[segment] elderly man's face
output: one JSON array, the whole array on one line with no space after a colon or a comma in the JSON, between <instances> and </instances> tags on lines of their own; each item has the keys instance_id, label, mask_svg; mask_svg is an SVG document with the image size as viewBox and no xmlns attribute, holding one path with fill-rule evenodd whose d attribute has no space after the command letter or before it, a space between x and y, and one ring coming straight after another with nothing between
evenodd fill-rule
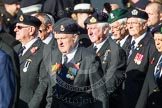
<instances>
[{"instance_id":1,"label":"elderly man's face","mask_svg":"<svg viewBox=\"0 0 162 108\"><path fill-rule=\"evenodd\" d=\"M146 28L146 22L144 23L140 23L138 20L138 18L135 18L131 17L133 18L128 18L127 23L127 27L130 35L134 37L135 38L137 38L143 34Z\"/></svg>"},{"instance_id":2,"label":"elderly man's face","mask_svg":"<svg viewBox=\"0 0 162 108\"><path fill-rule=\"evenodd\" d=\"M155 33L154 35L155 45L157 49L161 54L162 52L162 34Z\"/></svg>"},{"instance_id":3,"label":"elderly man's face","mask_svg":"<svg viewBox=\"0 0 162 108\"><path fill-rule=\"evenodd\" d=\"M117 21L116 21L110 24L110 26L111 30L110 28L112 35L113 33L114 39L119 40L123 39L125 37L126 31L126 27L125 26L127 25L121 24Z\"/></svg>"},{"instance_id":4,"label":"elderly man's face","mask_svg":"<svg viewBox=\"0 0 162 108\"><path fill-rule=\"evenodd\" d=\"M103 42L106 37L107 30L108 29L104 28L103 29L96 24L87 24L87 28L89 37L92 43L94 43L98 44L102 42L102 40Z\"/></svg>"},{"instance_id":5,"label":"elderly man's face","mask_svg":"<svg viewBox=\"0 0 162 108\"><path fill-rule=\"evenodd\" d=\"M15 28L14 31L15 33L16 31L16 40L19 40L21 43L26 44L30 39L31 38L29 34L30 28L31 26L20 23L17 23Z\"/></svg>"},{"instance_id":6,"label":"elderly man's face","mask_svg":"<svg viewBox=\"0 0 162 108\"><path fill-rule=\"evenodd\" d=\"M50 24L45 24L44 18L41 16L36 17L42 22L41 26L39 28L38 36L42 39L40 40L45 40L49 35L52 31L52 25Z\"/></svg>"},{"instance_id":7,"label":"elderly man's face","mask_svg":"<svg viewBox=\"0 0 162 108\"><path fill-rule=\"evenodd\" d=\"M55 37L57 41L58 45L58 47L61 53L62 51L63 54L67 54L71 52L72 50L72 48L73 50L77 43L77 38L76 34L59 34L55 33Z\"/></svg>"}]
</instances>

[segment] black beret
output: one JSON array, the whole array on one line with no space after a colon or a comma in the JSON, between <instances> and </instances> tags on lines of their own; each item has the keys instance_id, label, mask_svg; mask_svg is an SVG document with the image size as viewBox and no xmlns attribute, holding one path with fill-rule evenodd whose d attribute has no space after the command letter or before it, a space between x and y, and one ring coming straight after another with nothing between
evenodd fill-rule
<instances>
[{"instance_id":1,"label":"black beret","mask_svg":"<svg viewBox=\"0 0 162 108\"><path fill-rule=\"evenodd\" d=\"M127 18L133 17L138 18L140 18L146 20L148 19L148 14L145 12L138 9L132 7L131 9L130 7L127 13Z\"/></svg>"},{"instance_id":2,"label":"black beret","mask_svg":"<svg viewBox=\"0 0 162 108\"><path fill-rule=\"evenodd\" d=\"M107 22L108 18L108 15L106 13L102 12L96 12L94 13L86 19L84 23L85 25L88 24L93 24L98 23Z\"/></svg>"},{"instance_id":3,"label":"black beret","mask_svg":"<svg viewBox=\"0 0 162 108\"><path fill-rule=\"evenodd\" d=\"M33 16L28 15L24 15L22 14L17 18L16 23L22 23L28 25L35 26L33 27L39 28L41 24L41 21L37 18Z\"/></svg>"},{"instance_id":4,"label":"black beret","mask_svg":"<svg viewBox=\"0 0 162 108\"><path fill-rule=\"evenodd\" d=\"M55 23L54 30L56 33L71 34L79 33L78 32L79 25L78 27L78 25L73 19L65 17L66 18L62 18Z\"/></svg>"},{"instance_id":5,"label":"black beret","mask_svg":"<svg viewBox=\"0 0 162 108\"><path fill-rule=\"evenodd\" d=\"M162 24L161 24L157 26L153 29L152 33L155 34L153 33L158 33L162 34Z\"/></svg>"},{"instance_id":6,"label":"black beret","mask_svg":"<svg viewBox=\"0 0 162 108\"><path fill-rule=\"evenodd\" d=\"M20 2L22 0L2 0L3 4L12 4Z\"/></svg>"}]
</instances>

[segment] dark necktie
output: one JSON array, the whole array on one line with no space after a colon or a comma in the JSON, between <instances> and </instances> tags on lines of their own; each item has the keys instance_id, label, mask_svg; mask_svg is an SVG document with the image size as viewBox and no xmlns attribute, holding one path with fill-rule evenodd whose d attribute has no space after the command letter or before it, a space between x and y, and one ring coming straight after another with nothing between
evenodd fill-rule
<instances>
[{"instance_id":1,"label":"dark necktie","mask_svg":"<svg viewBox=\"0 0 162 108\"><path fill-rule=\"evenodd\" d=\"M63 55L63 64L66 64L68 60L68 57L65 55Z\"/></svg>"},{"instance_id":2,"label":"dark necktie","mask_svg":"<svg viewBox=\"0 0 162 108\"><path fill-rule=\"evenodd\" d=\"M160 76L161 71L162 67L162 57L160 57L160 59L155 70L154 75L155 80L156 82L157 78L161 77Z\"/></svg>"},{"instance_id":3,"label":"dark necktie","mask_svg":"<svg viewBox=\"0 0 162 108\"><path fill-rule=\"evenodd\" d=\"M118 40L117 39L116 44L120 46L120 40Z\"/></svg>"},{"instance_id":4,"label":"dark necktie","mask_svg":"<svg viewBox=\"0 0 162 108\"><path fill-rule=\"evenodd\" d=\"M134 44L135 46L135 41L133 40L131 44L129 53L128 58L129 59L133 52L135 47Z\"/></svg>"},{"instance_id":5,"label":"dark necktie","mask_svg":"<svg viewBox=\"0 0 162 108\"><path fill-rule=\"evenodd\" d=\"M22 58L23 51L26 49L25 46L22 46L19 51L18 53L20 58L21 56Z\"/></svg>"},{"instance_id":6,"label":"dark necktie","mask_svg":"<svg viewBox=\"0 0 162 108\"><path fill-rule=\"evenodd\" d=\"M95 46L94 45L93 50L96 52L98 48Z\"/></svg>"}]
</instances>

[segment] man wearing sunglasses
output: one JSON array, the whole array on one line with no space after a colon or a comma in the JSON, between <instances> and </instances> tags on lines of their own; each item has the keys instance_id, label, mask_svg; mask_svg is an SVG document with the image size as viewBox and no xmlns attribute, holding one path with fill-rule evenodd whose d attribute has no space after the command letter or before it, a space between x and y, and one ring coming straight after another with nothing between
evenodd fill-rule
<instances>
[{"instance_id":1,"label":"man wearing sunglasses","mask_svg":"<svg viewBox=\"0 0 162 108\"><path fill-rule=\"evenodd\" d=\"M35 17L27 15L20 15L20 16L17 20L16 26L14 30L16 33L16 40L18 40L22 43L15 46L15 49L19 55L20 65L20 88L18 104L16 108L39 108L40 103L42 99L43 95L44 92L46 87L45 86L43 78L45 78L46 71L44 69L44 63L42 63L43 55L43 49L44 45L41 40L37 37L38 35L39 26L41 25L41 21Z\"/></svg>"},{"instance_id":2,"label":"man wearing sunglasses","mask_svg":"<svg viewBox=\"0 0 162 108\"><path fill-rule=\"evenodd\" d=\"M43 42L44 43L51 46L55 46L56 44L56 42L54 38L53 30L54 22L52 22L52 21L48 15L44 13L37 13L35 17L37 17L42 23L40 27L39 26L39 30L38 35Z\"/></svg>"}]
</instances>

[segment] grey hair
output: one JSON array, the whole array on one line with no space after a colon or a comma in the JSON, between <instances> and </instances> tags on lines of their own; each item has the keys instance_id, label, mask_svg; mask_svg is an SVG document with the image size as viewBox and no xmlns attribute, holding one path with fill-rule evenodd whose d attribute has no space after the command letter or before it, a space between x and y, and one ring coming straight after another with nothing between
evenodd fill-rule
<instances>
[{"instance_id":1,"label":"grey hair","mask_svg":"<svg viewBox=\"0 0 162 108\"><path fill-rule=\"evenodd\" d=\"M127 22L127 18L121 18L123 19L120 19L117 21L121 24L125 24Z\"/></svg>"},{"instance_id":2,"label":"grey hair","mask_svg":"<svg viewBox=\"0 0 162 108\"><path fill-rule=\"evenodd\" d=\"M146 23L147 21L147 20L140 18L137 19L140 24Z\"/></svg>"},{"instance_id":3,"label":"grey hair","mask_svg":"<svg viewBox=\"0 0 162 108\"><path fill-rule=\"evenodd\" d=\"M39 13L35 16L38 17L40 16L43 17L44 21L45 22L43 22L46 27L47 27L48 24L52 24L50 25L54 26L54 22L53 21L55 20L52 21L49 15L45 13Z\"/></svg>"},{"instance_id":4,"label":"grey hair","mask_svg":"<svg viewBox=\"0 0 162 108\"><path fill-rule=\"evenodd\" d=\"M107 35L110 29L109 23L108 22L104 22L102 23L97 23L97 26L100 27L101 31L104 27L108 27L107 33Z\"/></svg>"},{"instance_id":5,"label":"grey hair","mask_svg":"<svg viewBox=\"0 0 162 108\"><path fill-rule=\"evenodd\" d=\"M108 27L109 27L109 24L106 22L102 22L104 23L97 23L97 26L101 28Z\"/></svg>"}]
</instances>

